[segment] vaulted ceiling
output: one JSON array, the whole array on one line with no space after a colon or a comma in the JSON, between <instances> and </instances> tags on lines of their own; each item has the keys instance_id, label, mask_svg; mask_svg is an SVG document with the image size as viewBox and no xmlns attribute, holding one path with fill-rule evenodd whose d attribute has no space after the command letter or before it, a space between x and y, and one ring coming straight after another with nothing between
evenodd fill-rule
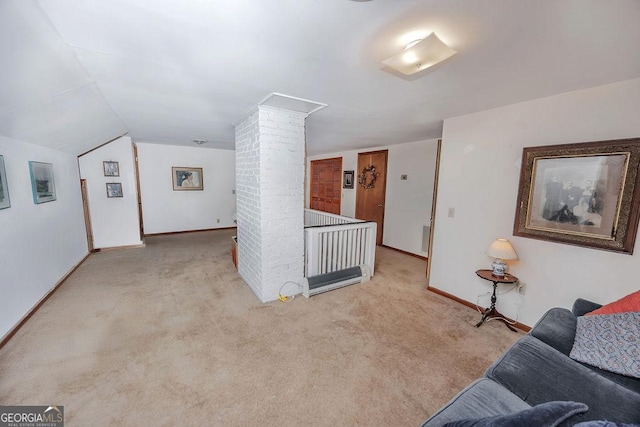
<instances>
[{"instance_id":1,"label":"vaulted ceiling","mask_svg":"<svg viewBox=\"0 0 640 427\"><path fill-rule=\"evenodd\" d=\"M503 0L320 0L0 0L0 135L80 154L127 132L136 141L195 146L191 139L208 139L207 147L234 149L234 123L272 91L328 104L328 108L311 115L307 122L307 150L311 154L441 137L443 119L558 93L640 77L640 2L636 0L563 0L525 1ZM459 53L431 69L407 78L384 67L380 61L402 50L409 33L426 35L432 31Z\"/></svg>"}]
</instances>

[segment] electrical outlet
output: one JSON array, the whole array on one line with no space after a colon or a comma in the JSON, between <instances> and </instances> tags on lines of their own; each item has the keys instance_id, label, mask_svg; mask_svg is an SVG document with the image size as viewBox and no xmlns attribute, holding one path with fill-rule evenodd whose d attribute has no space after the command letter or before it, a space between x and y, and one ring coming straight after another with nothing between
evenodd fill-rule
<instances>
[{"instance_id":1,"label":"electrical outlet","mask_svg":"<svg viewBox=\"0 0 640 427\"><path fill-rule=\"evenodd\" d=\"M401 180L407 180L408 178L409 177L405 174L402 174L401 176Z\"/></svg>"},{"instance_id":2,"label":"electrical outlet","mask_svg":"<svg viewBox=\"0 0 640 427\"><path fill-rule=\"evenodd\" d=\"M218 223L220 223L220 219L218 217L217 222Z\"/></svg>"},{"instance_id":3,"label":"electrical outlet","mask_svg":"<svg viewBox=\"0 0 640 427\"><path fill-rule=\"evenodd\" d=\"M518 293L523 295L526 294L526 285L524 283L520 283L517 289Z\"/></svg>"},{"instance_id":4,"label":"electrical outlet","mask_svg":"<svg viewBox=\"0 0 640 427\"><path fill-rule=\"evenodd\" d=\"M448 217L450 218L454 218L455 216L455 208L451 207L449 208L448 209Z\"/></svg>"}]
</instances>

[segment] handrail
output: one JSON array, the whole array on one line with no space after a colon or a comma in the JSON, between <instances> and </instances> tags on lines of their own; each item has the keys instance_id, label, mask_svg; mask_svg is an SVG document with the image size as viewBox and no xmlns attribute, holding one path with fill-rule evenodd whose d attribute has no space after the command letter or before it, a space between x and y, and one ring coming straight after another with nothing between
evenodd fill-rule
<instances>
[{"instance_id":1,"label":"handrail","mask_svg":"<svg viewBox=\"0 0 640 427\"><path fill-rule=\"evenodd\" d=\"M305 227L310 227L330 225L341 224L353 223L357 223L364 222L363 220L352 218L321 211L310 209L305 209L304 216L304 221Z\"/></svg>"}]
</instances>

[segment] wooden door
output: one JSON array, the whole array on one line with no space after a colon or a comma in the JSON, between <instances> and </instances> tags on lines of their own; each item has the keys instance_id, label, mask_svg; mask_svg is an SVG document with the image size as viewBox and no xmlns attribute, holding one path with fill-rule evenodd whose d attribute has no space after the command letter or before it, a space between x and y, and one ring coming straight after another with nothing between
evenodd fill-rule
<instances>
[{"instance_id":1,"label":"wooden door","mask_svg":"<svg viewBox=\"0 0 640 427\"><path fill-rule=\"evenodd\" d=\"M87 239L88 247L88 252L94 252L94 248L93 241L91 221L90 215L90 211L88 201L88 193L87 188L86 179L81 179L81 192L83 207L85 223Z\"/></svg>"},{"instance_id":2,"label":"wooden door","mask_svg":"<svg viewBox=\"0 0 640 427\"><path fill-rule=\"evenodd\" d=\"M358 153L357 187L356 194L356 218L376 222L377 228L376 244L381 246L383 236L385 203L386 189L386 177L388 150Z\"/></svg>"},{"instance_id":3,"label":"wooden door","mask_svg":"<svg viewBox=\"0 0 640 427\"><path fill-rule=\"evenodd\" d=\"M311 161L311 181L310 204L309 208L339 215L341 211L341 191L342 169L342 157Z\"/></svg>"}]
</instances>

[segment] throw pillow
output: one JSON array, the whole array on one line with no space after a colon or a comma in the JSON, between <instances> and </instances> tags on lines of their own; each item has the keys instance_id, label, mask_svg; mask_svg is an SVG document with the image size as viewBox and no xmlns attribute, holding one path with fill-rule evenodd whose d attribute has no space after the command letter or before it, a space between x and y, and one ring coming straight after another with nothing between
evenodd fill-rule
<instances>
[{"instance_id":1,"label":"throw pillow","mask_svg":"<svg viewBox=\"0 0 640 427\"><path fill-rule=\"evenodd\" d=\"M531 408L512 414L503 415L488 417L480 419L471 419L455 421L445 424L445 427L518 427L528 425L555 427L561 423L574 415L588 411L588 406L582 403L567 401L553 401L537 405Z\"/></svg>"},{"instance_id":2,"label":"throw pillow","mask_svg":"<svg viewBox=\"0 0 640 427\"><path fill-rule=\"evenodd\" d=\"M592 315L610 314L634 311L640 311L640 290L620 299L616 301L609 304L603 306L593 311L586 314L587 316Z\"/></svg>"},{"instance_id":3,"label":"throw pillow","mask_svg":"<svg viewBox=\"0 0 640 427\"><path fill-rule=\"evenodd\" d=\"M628 312L611 314L578 317L574 345L569 355L572 359L612 372L640 379L640 312Z\"/></svg>"}]
</instances>

